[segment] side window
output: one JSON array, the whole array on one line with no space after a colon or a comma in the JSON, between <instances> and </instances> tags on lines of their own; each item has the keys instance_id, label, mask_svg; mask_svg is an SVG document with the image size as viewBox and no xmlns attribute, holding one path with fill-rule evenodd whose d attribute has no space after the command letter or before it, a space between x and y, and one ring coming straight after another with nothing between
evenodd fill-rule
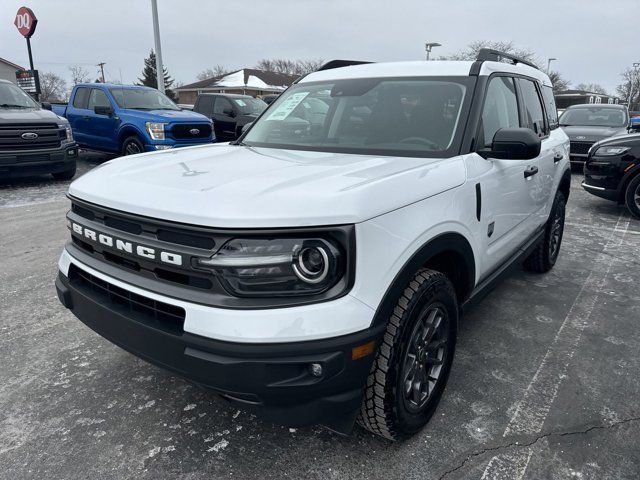
<instances>
[{"instance_id":1,"label":"side window","mask_svg":"<svg viewBox=\"0 0 640 480\"><path fill-rule=\"evenodd\" d=\"M89 98L88 105L87 109L93 110L95 106L104 107L110 107L111 105L106 95L102 90L96 89L92 89Z\"/></svg>"},{"instance_id":2,"label":"side window","mask_svg":"<svg viewBox=\"0 0 640 480\"><path fill-rule=\"evenodd\" d=\"M522 97L522 101L524 109L524 121L522 127L531 128L540 138L548 134L541 101L536 87L535 83L529 80L523 79L518 79L519 84Z\"/></svg>"},{"instance_id":3,"label":"side window","mask_svg":"<svg viewBox=\"0 0 640 480\"><path fill-rule=\"evenodd\" d=\"M198 112L207 115L211 115L213 112L213 105L215 97L204 95L199 98Z\"/></svg>"},{"instance_id":4,"label":"side window","mask_svg":"<svg viewBox=\"0 0 640 480\"><path fill-rule=\"evenodd\" d=\"M74 98L73 103L73 107L80 109L87 109L87 104L89 93L89 89L82 87L77 89Z\"/></svg>"},{"instance_id":5,"label":"side window","mask_svg":"<svg viewBox=\"0 0 640 480\"><path fill-rule=\"evenodd\" d=\"M552 87L547 86L543 86L542 89L543 98L545 105L546 109L547 121L550 130L558 128L559 124L558 119L558 115L555 101Z\"/></svg>"},{"instance_id":6,"label":"side window","mask_svg":"<svg viewBox=\"0 0 640 480\"><path fill-rule=\"evenodd\" d=\"M224 111L227 110L232 110L232 106L230 102L225 98L219 97L217 98L216 98L214 106L213 111L214 114L218 114L225 115Z\"/></svg>"},{"instance_id":7,"label":"side window","mask_svg":"<svg viewBox=\"0 0 640 480\"><path fill-rule=\"evenodd\" d=\"M519 127L518 107L514 81L511 77L494 77L490 81L487 91L483 108L478 143L479 148L490 147L494 136L497 131L502 128L515 128Z\"/></svg>"}]
</instances>

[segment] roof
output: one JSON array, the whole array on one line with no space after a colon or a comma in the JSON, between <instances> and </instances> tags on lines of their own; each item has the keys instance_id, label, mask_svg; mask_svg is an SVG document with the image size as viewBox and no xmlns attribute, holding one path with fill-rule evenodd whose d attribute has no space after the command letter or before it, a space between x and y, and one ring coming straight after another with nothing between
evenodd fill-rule
<instances>
[{"instance_id":1,"label":"roof","mask_svg":"<svg viewBox=\"0 0 640 480\"><path fill-rule=\"evenodd\" d=\"M362 64L336 68L314 72L301 79L301 83L342 79L403 77L454 76L469 76L473 61L437 61L416 61L373 63ZM520 63L515 65L505 62L483 61L480 70L480 75L484 76L496 72L504 72L524 74L537 79L546 85L551 85L548 76L537 69Z\"/></svg>"},{"instance_id":2,"label":"roof","mask_svg":"<svg viewBox=\"0 0 640 480\"><path fill-rule=\"evenodd\" d=\"M153 89L153 87L149 87L144 85L127 85L111 83L93 82L88 82L84 83L79 83L74 86L89 87L93 87L102 86L108 88L114 88L135 89Z\"/></svg>"},{"instance_id":3,"label":"roof","mask_svg":"<svg viewBox=\"0 0 640 480\"><path fill-rule=\"evenodd\" d=\"M289 86L300 77L295 75L245 68L216 77L213 77L176 88L177 91L186 90L194 90L210 88L246 88L283 90Z\"/></svg>"},{"instance_id":4,"label":"roof","mask_svg":"<svg viewBox=\"0 0 640 480\"><path fill-rule=\"evenodd\" d=\"M557 96L580 96L582 95L589 96L593 95L616 98L614 95L610 95L606 93L598 93L585 90L569 89L568 90L564 90L554 95Z\"/></svg>"},{"instance_id":5,"label":"roof","mask_svg":"<svg viewBox=\"0 0 640 480\"><path fill-rule=\"evenodd\" d=\"M588 108L610 108L626 110L628 106L620 104L597 103L586 103L582 104L571 105L565 109Z\"/></svg>"},{"instance_id":6,"label":"roof","mask_svg":"<svg viewBox=\"0 0 640 480\"><path fill-rule=\"evenodd\" d=\"M23 70L27 70L25 68L21 66L7 60L1 57L0 58L0 62L3 63L8 64L8 65L17 69Z\"/></svg>"}]
</instances>

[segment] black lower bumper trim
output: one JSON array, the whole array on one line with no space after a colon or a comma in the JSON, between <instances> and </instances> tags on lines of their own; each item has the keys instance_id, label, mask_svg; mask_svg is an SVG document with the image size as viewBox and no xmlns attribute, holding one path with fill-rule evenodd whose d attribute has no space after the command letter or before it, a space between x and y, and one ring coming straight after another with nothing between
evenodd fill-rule
<instances>
[{"instance_id":1,"label":"black lower bumper trim","mask_svg":"<svg viewBox=\"0 0 640 480\"><path fill-rule=\"evenodd\" d=\"M167 369L219 393L225 398L250 409L256 409L269 420L291 426L323 424L339 429L352 422L359 407L365 383L374 355L352 360L352 348L380 338L384 325L353 334L322 340L303 342L260 344L225 342L187 333L177 333L159 329L136 319L136 311L124 312L121 307L93 299L91 293L60 273L56 281L56 288L61 302L89 327L118 346L154 364ZM322 365L322 375L318 378L311 373L310 366L313 362Z\"/></svg>"},{"instance_id":2,"label":"black lower bumper trim","mask_svg":"<svg viewBox=\"0 0 640 480\"><path fill-rule=\"evenodd\" d=\"M74 145L68 145L61 148L51 150L51 149L36 150L21 152L0 152L0 176L4 177L8 177L20 175L33 175L40 174L59 173L67 171L74 167L78 154L78 148Z\"/></svg>"}]
</instances>

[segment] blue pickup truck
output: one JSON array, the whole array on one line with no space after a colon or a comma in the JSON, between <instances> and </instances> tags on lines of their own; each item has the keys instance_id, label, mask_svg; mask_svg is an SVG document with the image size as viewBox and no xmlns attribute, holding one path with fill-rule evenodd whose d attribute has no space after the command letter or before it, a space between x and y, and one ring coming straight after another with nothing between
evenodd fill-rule
<instances>
[{"instance_id":1,"label":"blue pickup truck","mask_svg":"<svg viewBox=\"0 0 640 480\"><path fill-rule=\"evenodd\" d=\"M53 112L65 118L69 121L75 139L79 146L83 148L126 155L159 150L210 143L214 141L213 126L211 120L203 115L194 112L182 110L166 96L155 89L141 86L127 86L112 84L92 83L94 84L79 84L74 87L68 105L52 105Z\"/></svg>"}]
</instances>

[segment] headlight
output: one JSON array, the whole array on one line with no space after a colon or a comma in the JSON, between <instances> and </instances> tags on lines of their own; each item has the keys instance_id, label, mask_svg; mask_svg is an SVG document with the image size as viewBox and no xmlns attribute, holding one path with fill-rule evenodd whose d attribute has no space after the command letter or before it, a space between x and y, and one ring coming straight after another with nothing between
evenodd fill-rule
<instances>
[{"instance_id":1,"label":"headlight","mask_svg":"<svg viewBox=\"0 0 640 480\"><path fill-rule=\"evenodd\" d=\"M165 129L166 123L152 122L145 122L146 128L152 140L165 140Z\"/></svg>"},{"instance_id":2,"label":"headlight","mask_svg":"<svg viewBox=\"0 0 640 480\"><path fill-rule=\"evenodd\" d=\"M619 155L624 153L631 149L628 147L622 147L606 146L602 146L597 148L594 154L596 156L610 156Z\"/></svg>"},{"instance_id":3,"label":"headlight","mask_svg":"<svg viewBox=\"0 0 640 480\"><path fill-rule=\"evenodd\" d=\"M60 125L59 124L59 128L64 128L66 133L66 141L69 142L73 142L74 140L72 130L69 124L65 123Z\"/></svg>"},{"instance_id":4,"label":"headlight","mask_svg":"<svg viewBox=\"0 0 640 480\"><path fill-rule=\"evenodd\" d=\"M195 268L202 268L213 271L219 278L225 288L233 295L243 297L285 297L321 294L335 285L344 277L346 269L345 255L338 244L323 238L285 238L243 239L237 238L229 241L211 258L196 260Z\"/></svg>"}]
</instances>

